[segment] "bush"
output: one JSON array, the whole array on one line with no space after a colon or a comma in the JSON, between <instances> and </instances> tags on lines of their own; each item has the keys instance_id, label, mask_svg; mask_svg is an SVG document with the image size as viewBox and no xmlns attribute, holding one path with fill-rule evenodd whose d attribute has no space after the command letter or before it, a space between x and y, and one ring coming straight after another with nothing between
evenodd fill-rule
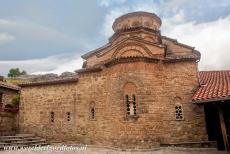
<instances>
[{"instance_id":1,"label":"bush","mask_svg":"<svg viewBox=\"0 0 230 154\"><path fill-rule=\"evenodd\" d=\"M12 98L12 106L18 108L19 107L20 99L20 95L16 95L16 96Z\"/></svg>"}]
</instances>

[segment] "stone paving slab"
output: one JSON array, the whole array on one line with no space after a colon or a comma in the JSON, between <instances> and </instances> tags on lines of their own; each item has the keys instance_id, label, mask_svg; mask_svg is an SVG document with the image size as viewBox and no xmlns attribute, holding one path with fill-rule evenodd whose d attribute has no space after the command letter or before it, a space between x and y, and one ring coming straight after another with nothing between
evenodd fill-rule
<instances>
[{"instance_id":1,"label":"stone paving slab","mask_svg":"<svg viewBox=\"0 0 230 154\"><path fill-rule=\"evenodd\" d=\"M31 150L13 151L0 151L0 154L227 154L227 152L222 151L218 151L215 149L209 149L191 148L170 148L165 147L157 149L151 150L137 151L139 150L131 151L125 151L117 150L102 148L97 148L87 147L86 150L78 150L58 151L54 150L54 151L49 150L43 151L40 150L36 151Z\"/></svg>"}]
</instances>

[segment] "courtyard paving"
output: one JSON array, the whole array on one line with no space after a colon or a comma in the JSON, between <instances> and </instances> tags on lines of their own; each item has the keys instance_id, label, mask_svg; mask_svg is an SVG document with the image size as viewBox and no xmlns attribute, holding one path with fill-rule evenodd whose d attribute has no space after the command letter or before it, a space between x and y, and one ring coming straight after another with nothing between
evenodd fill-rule
<instances>
[{"instance_id":1,"label":"courtyard paving","mask_svg":"<svg viewBox=\"0 0 230 154\"><path fill-rule=\"evenodd\" d=\"M106 148L100 148L90 147L86 147L86 149L64 150L46 150L48 149L44 150L27 150L29 149L23 150L10 150L0 151L0 154L227 154L227 152L221 151L217 151L216 149L212 149L188 148L182 148L164 147L156 149L148 150L141 150L143 151L137 150L131 150L125 151L112 149ZM47 146L47 148L51 148L49 147Z\"/></svg>"}]
</instances>

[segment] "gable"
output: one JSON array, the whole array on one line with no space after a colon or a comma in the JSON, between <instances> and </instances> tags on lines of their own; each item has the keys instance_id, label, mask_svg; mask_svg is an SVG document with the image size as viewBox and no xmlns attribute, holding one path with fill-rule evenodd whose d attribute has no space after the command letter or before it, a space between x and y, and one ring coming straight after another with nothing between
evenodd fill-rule
<instances>
[{"instance_id":1,"label":"gable","mask_svg":"<svg viewBox=\"0 0 230 154\"><path fill-rule=\"evenodd\" d=\"M158 44L151 43L147 41L130 37L132 38L125 39L116 44L111 45L111 46L101 50L101 51L86 59L87 61L87 67L93 66L97 64L100 64L111 59L126 57L152 57L159 58L164 56L165 52L165 47L157 45Z\"/></svg>"}]
</instances>

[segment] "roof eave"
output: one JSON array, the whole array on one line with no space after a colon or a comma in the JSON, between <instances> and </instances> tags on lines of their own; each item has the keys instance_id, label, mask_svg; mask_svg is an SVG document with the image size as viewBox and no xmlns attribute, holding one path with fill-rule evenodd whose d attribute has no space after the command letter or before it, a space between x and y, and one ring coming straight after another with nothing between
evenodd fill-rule
<instances>
[{"instance_id":1,"label":"roof eave","mask_svg":"<svg viewBox=\"0 0 230 154\"><path fill-rule=\"evenodd\" d=\"M193 100L192 103L197 104L211 103L216 102L230 100L230 96L226 96L228 97L213 98L212 99L198 100Z\"/></svg>"},{"instance_id":2,"label":"roof eave","mask_svg":"<svg viewBox=\"0 0 230 154\"><path fill-rule=\"evenodd\" d=\"M35 82L23 83L19 85L23 88L24 87L42 86L51 85L64 84L74 82L78 82L78 78L71 78L73 79L69 79L55 80L43 81L39 82Z\"/></svg>"}]
</instances>

